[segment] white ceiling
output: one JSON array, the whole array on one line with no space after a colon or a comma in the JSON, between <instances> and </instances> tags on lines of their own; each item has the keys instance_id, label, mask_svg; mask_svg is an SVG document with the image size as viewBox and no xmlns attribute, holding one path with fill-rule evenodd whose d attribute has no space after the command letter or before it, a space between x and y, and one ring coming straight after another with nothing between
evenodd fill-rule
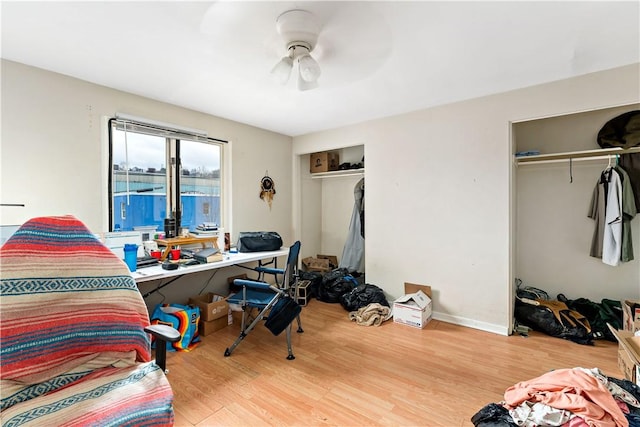
<instances>
[{"instance_id":1,"label":"white ceiling","mask_svg":"<svg viewBox=\"0 0 640 427\"><path fill-rule=\"evenodd\" d=\"M355 123L640 62L640 2L584 1L538 1L462 2L458 1L282 2L259 1L181 2L155 1L133 2L60 2L2 1L1 17L2 57L136 94L293 136ZM285 53L285 45L276 31L275 21L279 14L294 7L316 13L322 26L317 48L312 53L321 66L320 88L304 92L297 91L294 78L282 87L270 76L270 70Z\"/></svg>"}]
</instances>

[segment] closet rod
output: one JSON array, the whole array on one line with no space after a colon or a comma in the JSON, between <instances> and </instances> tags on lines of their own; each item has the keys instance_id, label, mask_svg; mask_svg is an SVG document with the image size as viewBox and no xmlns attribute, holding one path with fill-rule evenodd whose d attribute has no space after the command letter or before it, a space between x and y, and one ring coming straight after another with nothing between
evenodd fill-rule
<instances>
[{"instance_id":1,"label":"closet rod","mask_svg":"<svg viewBox=\"0 0 640 427\"><path fill-rule=\"evenodd\" d=\"M626 149L616 148L595 150L591 150L571 152L558 153L519 157L515 159L517 164L529 164L546 162L544 163L573 159L573 160L582 159L586 160L590 158L595 159L606 159L610 156L621 155L633 153L640 153L640 147L634 147Z\"/></svg>"}]
</instances>

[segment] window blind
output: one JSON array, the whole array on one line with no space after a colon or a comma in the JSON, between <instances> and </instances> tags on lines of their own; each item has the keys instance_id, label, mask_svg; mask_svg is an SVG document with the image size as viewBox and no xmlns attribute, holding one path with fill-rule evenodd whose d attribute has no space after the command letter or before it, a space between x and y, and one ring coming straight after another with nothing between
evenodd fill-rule
<instances>
[{"instance_id":1,"label":"window blind","mask_svg":"<svg viewBox=\"0 0 640 427\"><path fill-rule=\"evenodd\" d=\"M111 120L112 125L118 130L128 132L132 132L167 138L196 141L199 142L209 142L226 143L229 141L208 137L206 131L196 129L192 129L173 124L157 122L151 120L127 118L117 114L116 118Z\"/></svg>"}]
</instances>

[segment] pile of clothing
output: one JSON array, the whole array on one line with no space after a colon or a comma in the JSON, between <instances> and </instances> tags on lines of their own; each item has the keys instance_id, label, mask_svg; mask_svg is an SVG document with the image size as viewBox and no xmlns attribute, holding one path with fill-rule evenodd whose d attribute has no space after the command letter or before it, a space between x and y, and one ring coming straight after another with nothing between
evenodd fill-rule
<instances>
[{"instance_id":1,"label":"pile of clothing","mask_svg":"<svg viewBox=\"0 0 640 427\"><path fill-rule=\"evenodd\" d=\"M476 427L522 426L526 427L549 426L578 427L582 426L617 427L640 427L640 388L629 381L605 376L598 368L589 369L576 367L571 369L558 369L531 380L518 383L505 390L503 402L488 404L470 419Z\"/></svg>"}]
</instances>

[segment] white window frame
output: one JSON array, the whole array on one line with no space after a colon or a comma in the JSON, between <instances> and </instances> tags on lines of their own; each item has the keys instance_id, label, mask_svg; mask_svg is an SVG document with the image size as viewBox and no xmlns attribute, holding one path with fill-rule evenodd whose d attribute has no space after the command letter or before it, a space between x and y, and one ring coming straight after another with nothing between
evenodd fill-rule
<instances>
[{"instance_id":1,"label":"white window frame","mask_svg":"<svg viewBox=\"0 0 640 427\"><path fill-rule=\"evenodd\" d=\"M110 187L112 170L111 157L111 136L110 136L112 121L116 120L119 124L125 121L134 133L136 129L147 128L153 129L157 136L163 136L167 138L181 139L214 143L220 146L220 227L230 233L232 229L231 212L232 201L231 196L231 143L225 140L209 137L206 131L158 121L118 113L113 117L103 117L103 157L107 160L102 162L104 166L103 175L103 184L104 194L102 198L103 202L103 221L105 231L109 231L112 226L112 209L118 208L112 205L113 195Z\"/></svg>"}]
</instances>

